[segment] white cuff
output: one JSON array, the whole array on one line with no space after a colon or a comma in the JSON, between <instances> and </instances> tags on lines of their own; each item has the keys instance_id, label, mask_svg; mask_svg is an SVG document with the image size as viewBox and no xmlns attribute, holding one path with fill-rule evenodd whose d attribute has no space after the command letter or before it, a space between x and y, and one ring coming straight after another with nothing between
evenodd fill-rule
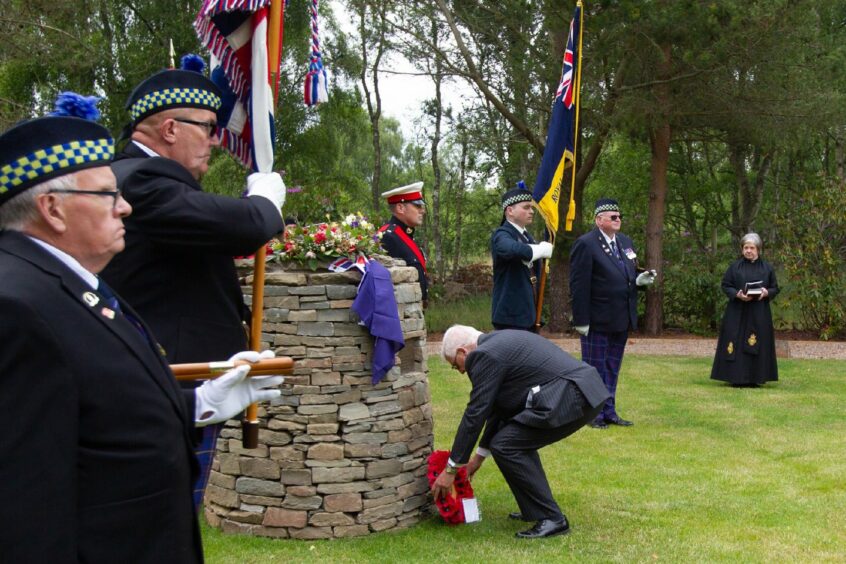
<instances>
[{"instance_id":1,"label":"white cuff","mask_svg":"<svg viewBox=\"0 0 846 564\"><path fill-rule=\"evenodd\" d=\"M490 450L482 447L477 447L476 451L476 455L477 454L485 458L489 457L491 453Z\"/></svg>"}]
</instances>

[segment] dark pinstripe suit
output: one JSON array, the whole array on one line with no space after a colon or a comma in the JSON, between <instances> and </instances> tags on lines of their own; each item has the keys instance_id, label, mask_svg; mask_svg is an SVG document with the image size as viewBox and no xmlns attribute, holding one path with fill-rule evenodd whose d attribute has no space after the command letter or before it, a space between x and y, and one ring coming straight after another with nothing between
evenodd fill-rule
<instances>
[{"instance_id":1,"label":"dark pinstripe suit","mask_svg":"<svg viewBox=\"0 0 846 564\"><path fill-rule=\"evenodd\" d=\"M553 498L537 450L571 435L594 417L609 394L594 368L573 358L550 341L533 333L517 330L503 330L480 336L477 348L468 354L465 360L465 368L472 385L471 395L457 432L450 458L461 465L467 462L480 435L479 446L490 450L517 501L522 515L529 520L560 519L563 514ZM532 409L527 408L527 396L538 385L541 389Z\"/></svg>"}]
</instances>

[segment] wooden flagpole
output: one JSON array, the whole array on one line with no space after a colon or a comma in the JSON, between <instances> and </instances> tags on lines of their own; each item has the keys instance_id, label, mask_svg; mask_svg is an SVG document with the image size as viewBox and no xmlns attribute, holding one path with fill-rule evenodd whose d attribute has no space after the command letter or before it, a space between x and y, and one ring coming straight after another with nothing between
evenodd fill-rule
<instances>
[{"instance_id":1,"label":"wooden flagpole","mask_svg":"<svg viewBox=\"0 0 846 564\"><path fill-rule=\"evenodd\" d=\"M278 96L278 88L279 68L281 60L282 28L284 21L284 0L271 0L268 26L268 70L273 90L273 103L275 108ZM262 245L255 253L252 289L252 312L250 328L250 346L253 351L261 351L261 335L263 320L263 302L265 277L266 245ZM247 409L242 424L242 444L245 449L258 448L258 404L250 404Z\"/></svg>"}]
</instances>

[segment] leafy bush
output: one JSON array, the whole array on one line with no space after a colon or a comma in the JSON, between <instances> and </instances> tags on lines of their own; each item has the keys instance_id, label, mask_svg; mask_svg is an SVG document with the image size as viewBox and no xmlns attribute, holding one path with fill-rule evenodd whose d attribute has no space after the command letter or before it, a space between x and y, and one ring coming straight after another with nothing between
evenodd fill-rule
<instances>
[{"instance_id":1,"label":"leafy bush","mask_svg":"<svg viewBox=\"0 0 846 564\"><path fill-rule=\"evenodd\" d=\"M820 181L821 186L804 185L791 195L791 206L776 217L776 225L780 238L773 251L795 291L784 297L786 306L797 312L805 329L817 332L822 339L827 339L846 336L846 261L846 215L843 211L842 199L843 187L834 181Z\"/></svg>"}]
</instances>

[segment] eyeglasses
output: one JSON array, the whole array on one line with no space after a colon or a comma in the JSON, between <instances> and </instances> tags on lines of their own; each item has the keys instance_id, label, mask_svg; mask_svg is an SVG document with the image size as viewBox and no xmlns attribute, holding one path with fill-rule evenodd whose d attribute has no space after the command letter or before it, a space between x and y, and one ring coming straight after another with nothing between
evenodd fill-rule
<instances>
[{"instance_id":1,"label":"eyeglasses","mask_svg":"<svg viewBox=\"0 0 846 564\"><path fill-rule=\"evenodd\" d=\"M461 349L457 349L451 361L449 361L452 369L459 370L459 367L457 363L457 359L458 355L460 352L465 354L466 357L466 353Z\"/></svg>"},{"instance_id":2,"label":"eyeglasses","mask_svg":"<svg viewBox=\"0 0 846 564\"><path fill-rule=\"evenodd\" d=\"M105 191L101 190L68 189L51 189L46 193L57 193L80 194L103 196L109 196L113 198L112 209L116 208L118 199L121 195L120 190Z\"/></svg>"},{"instance_id":3,"label":"eyeglasses","mask_svg":"<svg viewBox=\"0 0 846 564\"><path fill-rule=\"evenodd\" d=\"M173 118L175 121L202 127L207 130L207 136L210 138L217 134L218 130L218 126L217 122L213 121L198 121L185 118Z\"/></svg>"},{"instance_id":4,"label":"eyeglasses","mask_svg":"<svg viewBox=\"0 0 846 564\"><path fill-rule=\"evenodd\" d=\"M618 215L614 215L606 216L606 219L613 221L622 220L623 216L624 215L620 214Z\"/></svg>"}]
</instances>

